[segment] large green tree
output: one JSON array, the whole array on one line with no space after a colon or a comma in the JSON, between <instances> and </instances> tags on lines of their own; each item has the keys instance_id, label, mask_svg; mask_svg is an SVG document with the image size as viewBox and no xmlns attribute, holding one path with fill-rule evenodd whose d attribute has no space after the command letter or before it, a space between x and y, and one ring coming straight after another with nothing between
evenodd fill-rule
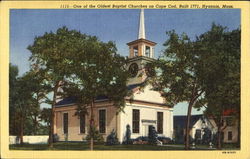
<instances>
[{"instance_id":1,"label":"large green tree","mask_svg":"<svg viewBox=\"0 0 250 159\"><path fill-rule=\"evenodd\" d=\"M198 75L205 91L205 96L206 100L200 103L197 103L196 107L200 107L202 104L206 104L207 109L205 113L210 117L214 119L218 127L218 149L221 149L221 132L227 127L224 123L226 118L224 117L225 113L231 111L230 115L234 123L238 121L238 130L240 135L240 45L241 41L240 35L241 31L238 29L230 31L225 27L218 25L212 24L211 30L199 36L196 43L197 47L199 50L200 63L198 69ZM241 138L239 134L237 138Z\"/></svg>"},{"instance_id":2,"label":"large green tree","mask_svg":"<svg viewBox=\"0 0 250 159\"><path fill-rule=\"evenodd\" d=\"M79 111L83 106L90 105L93 109L95 98L100 95L104 95L114 102L116 106L124 105L124 98L127 94L126 81L128 77L125 68L125 59L117 54L115 45L111 42L105 43L100 41L94 36L89 36L78 31L74 30L69 30L65 27L58 29L55 33L51 32L35 38L34 43L28 47L32 54L30 59L34 68L35 68L40 75L44 77L44 82L50 85L50 90L54 96L50 102L51 106L51 113L50 134L49 145L53 147L54 121L54 115L56 99L59 95L65 97L66 94L75 96L79 104ZM93 125L93 112L91 115L90 125ZM64 91L60 93L58 89L63 86Z\"/></svg>"},{"instance_id":3,"label":"large green tree","mask_svg":"<svg viewBox=\"0 0 250 159\"><path fill-rule=\"evenodd\" d=\"M186 127L186 132L185 134L189 134L190 120L192 107L198 108L206 107L206 114L209 114L209 117L214 117L218 127L218 140L223 129L222 127L223 123L223 112L226 110L233 110L236 121L239 121L240 109L240 30L227 31L226 28L218 25L212 24L211 29L198 37L195 40L191 41L186 34L178 35L173 31L167 32L169 38L164 45L166 46L164 54L155 64L158 69L155 78L158 80L153 80L153 82L155 89L161 91L171 106L184 101L188 102L188 107ZM185 142L185 148L189 149L189 137L186 135ZM218 142L218 148L221 148L220 140Z\"/></svg>"},{"instance_id":4,"label":"large green tree","mask_svg":"<svg viewBox=\"0 0 250 159\"><path fill-rule=\"evenodd\" d=\"M74 75L70 78L74 80L68 83L68 88L63 89L70 95L76 97L78 105L78 111L81 112L86 111L90 107L90 119L89 123L90 127L89 131L90 141L90 149L93 150L93 138L95 133L95 129L94 116L93 110L95 106L95 100L100 96L104 96L109 99L118 110L122 110L125 104L125 97L129 95L130 93L127 88L126 83L128 79L129 74L125 67L126 62L125 58L117 54L117 50L113 42L108 42L106 43L102 42L95 37L89 36L85 41L84 45L81 46L81 50L70 59L70 63L72 64L72 75Z\"/></svg>"},{"instance_id":5,"label":"large green tree","mask_svg":"<svg viewBox=\"0 0 250 159\"><path fill-rule=\"evenodd\" d=\"M186 34L179 35L174 31L168 31L167 34L169 38L164 44L166 48L163 55L154 63L157 68L156 75L153 79L153 83L155 90L162 92L162 96L164 96L169 105L173 106L180 102L187 102L188 104L187 118L186 122L185 137L185 148L189 150L189 141L190 123L190 119L192 108L197 101L202 99L204 92L200 84L196 71L197 70L198 58L195 46L194 44L189 38Z\"/></svg>"},{"instance_id":6,"label":"large green tree","mask_svg":"<svg viewBox=\"0 0 250 159\"><path fill-rule=\"evenodd\" d=\"M17 126L18 128L18 122L16 114L16 105L15 101L17 101L18 97L17 86L18 68L17 66L13 65L10 62L9 69L9 131L10 135L18 135L18 131Z\"/></svg>"},{"instance_id":7,"label":"large green tree","mask_svg":"<svg viewBox=\"0 0 250 159\"><path fill-rule=\"evenodd\" d=\"M70 64L68 59L76 54L81 51L82 47L87 36L77 31L73 30L69 30L65 27L63 27L58 29L55 33L53 32L47 33L47 32L43 35L35 38L33 44L28 46L28 50L30 50L32 54L30 58L31 63L33 67L39 75L43 77L43 82L50 86L47 91L52 93L52 99L47 99L47 103L51 104L51 119L50 128L49 143L50 147L53 147L54 121L54 114L56 101L57 97L61 93L57 91L61 85L62 81L67 81L67 77L69 76L70 72L69 64Z\"/></svg>"},{"instance_id":8,"label":"large green tree","mask_svg":"<svg viewBox=\"0 0 250 159\"><path fill-rule=\"evenodd\" d=\"M32 79L29 72L20 77L17 77L18 71L17 67L10 64L10 108L10 134L14 135L18 135L20 139L20 143L23 144L23 135L26 134L35 134L33 133L37 131L35 129L29 128L26 126L28 125L32 127L38 127L38 122L34 123L31 119L39 110L39 105L34 104L34 88L32 83L34 82L33 77Z\"/></svg>"}]
</instances>

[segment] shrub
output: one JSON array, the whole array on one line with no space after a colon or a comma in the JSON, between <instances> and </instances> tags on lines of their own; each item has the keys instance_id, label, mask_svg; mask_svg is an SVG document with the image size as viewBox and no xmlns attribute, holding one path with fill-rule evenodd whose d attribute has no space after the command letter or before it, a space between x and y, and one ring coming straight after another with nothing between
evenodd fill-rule
<instances>
[{"instance_id":1,"label":"shrub","mask_svg":"<svg viewBox=\"0 0 250 159\"><path fill-rule=\"evenodd\" d=\"M210 130L207 128L204 129L204 134L202 140L202 144L209 144L211 142L212 134L211 130Z\"/></svg>"},{"instance_id":2,"label":"shrub","mask_svg":"<svg viewBox=\"0 0 250 159\"><path fill-rule=\"evenodd\" d=\"M104 143L104 141L103 137L95 127L94 127L90 128L90 129L87 136L86 135L86 140L89 142L92 136L95 143Z\"/></svg>"},{"instance_id":3,"label":"shrub","mask_svg":"<svg viewBox=\"0 0 250 159\"><path fill-rule=\"evenodd\" d=\"M133 142L131 138L131 131L129 123L126 127L125 142L124 140L123 144L133 144Z\"/></svg>"},{"instance_id":4,"label":"shrub","mask_svg":"<svg viewBox=\"0 0 250 159\"><path fill-rule=\"evenodd\" d=\"M118 141L116 133L114 129L113 129L111 133L107 136L106 145L118 145L119 143L119 141Z\"/></svg>"},{"instance_id":5,"label":"shrub","mask_svg":"<svg viewBox=\"0 0 250 159\"><path fill-rule=\"evenodd\" d=\"M59 136L56 134L54 134L53 137L53 141L54 143L59 141ZM49 144L49 137L47 141Z\"/></svg>"},{"instance_id":6,"label":"shrub","mask_svg":"<svg viewBox=\"0 0 250 159\"><path fill-rule=\"evenodd\" d=\"M140 136L140 137L135 138L137 139L133 139L131 140L133 144L148 144L149 142L149 138L144 136Z\"/></svg>"},{"instance_id":7,"label":"shrub","mask_svg":"<svg viewBox=\"0 0 250 159\"><path fill-rule=\"evenodd\" d=\"M150 145L151 144L157 144L157 136L158 136L154 126L149 126L149 135L148 136Z\"/></svg>"}]
</instances>

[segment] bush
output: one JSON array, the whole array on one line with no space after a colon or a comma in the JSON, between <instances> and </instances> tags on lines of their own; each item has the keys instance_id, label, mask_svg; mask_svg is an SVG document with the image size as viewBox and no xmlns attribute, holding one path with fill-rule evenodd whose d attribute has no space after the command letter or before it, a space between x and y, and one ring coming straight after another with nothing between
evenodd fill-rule
<instances>
[{"instance_id":1,"label":"bush","mask_svg":"<svg viewBox=\"0 0 250 159\"><path fill-rule=\"evenodd\" d=\"M60 141L59 140L59 136L57 134L53 134L53 143ZM48 138L47 142L49 143L49 139L51 138Z\"/></svg>"},{"instance_id":2,"label":"bush","mask_svg":"<svg viewBox=\"0 0 250 159\"><path fill-rule=\"evenodd\" d=\"M155 144L153 145L157 144L157 136L158 136L154 126L149 126L149 135L148 136L150 145L151 144Z\"/></svg>"},{"instance_id":3,"label":"bush","mask_svg":"<svg viewBox=\"0 0 250 159\"><path fill-rule=\"evenodd\" d=\"M89 143L92 136L94 141L96 143L104 143L104 141L103 137L95 127L94 127L90 128L90 129L87 136L86 135L86 139Z\"/></svg>"},{"instance_id":4,"label":"bush","mask_svg":"<svg viewBox=\"0 0 250 159\"><path fill-rule=\"evenodd\" d=\"M117 138L116 131L115 133L114 128L111 133L107 136L106 145L118 145L119 143L118 139Z\"/></svg>"},{"instance_id":5,"label":"bush","mask_svg":"<svg viewBox=\"0 0 250 159\"><path fill-rule=\"evenodd\" d=\"M202 144L208 144L212 141L211 137L212 139L212 134L211 129L210 131L207 127L206 129L205 127L203 136L202 140Z\"/></svg>"},{"instance_id":6,"label":"bush","mask_svg":"<svg viewBox=\"0 0 250 159\"><path fill-rule=\"evenodd\" d=\"M149 138L148 137L141 136L139 137L135 138L137 139L131 139L131 142L134 144L148 144L149 142Z\"/></svg>"},{"instance_id":7,"label":"bush","mask_svg":"<svg viewBox=\"0 0 250 159\"><path fill-rule=\"evenodd\" d=\"M131 131L129 123L126 127L125 142L124 140L123 144L133 144L133 142L131 138Z\"/></svg>"}]
</instances>

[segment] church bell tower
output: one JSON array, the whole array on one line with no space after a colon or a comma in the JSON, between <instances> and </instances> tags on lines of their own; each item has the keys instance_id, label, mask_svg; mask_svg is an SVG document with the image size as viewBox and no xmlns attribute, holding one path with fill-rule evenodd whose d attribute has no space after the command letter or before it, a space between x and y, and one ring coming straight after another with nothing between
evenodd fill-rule
<instances>
[{"instance_id":1,"label":"church bell tower","mask_svg":"<svg viewBox=\"0 0 250 159\"><path fill-rule=\"evenodd\" d=\"M138 39L130 42L126 44L129 46L129 61L127 65L127 69L129 70L131 78L129 79L128 83L129 85L134 84L142 83L145 79L151 75L152 75L152 67L150 67L150 63L154 61L154 47L156 43L146 39L145 29L144 16L144 9L141 9L139 21Z\"/></svg>"}]
</instances>

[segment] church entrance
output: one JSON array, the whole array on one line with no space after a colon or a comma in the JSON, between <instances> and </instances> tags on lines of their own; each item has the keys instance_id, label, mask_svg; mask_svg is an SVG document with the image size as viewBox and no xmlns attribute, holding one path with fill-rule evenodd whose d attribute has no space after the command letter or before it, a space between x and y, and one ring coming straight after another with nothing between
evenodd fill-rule
<instances>
[{"instance_id":1,"label":"church entrance","mask_svg":"<svg viewBox=\"0 0 250 159\"><path fill-rule=\"evenodd\" d=\"M154 126L156 129L156 120L142 120L142 126L143 130L142 135L144 136L148 136L149 132L149 126Z\"/></svg>"}]
</instances>

